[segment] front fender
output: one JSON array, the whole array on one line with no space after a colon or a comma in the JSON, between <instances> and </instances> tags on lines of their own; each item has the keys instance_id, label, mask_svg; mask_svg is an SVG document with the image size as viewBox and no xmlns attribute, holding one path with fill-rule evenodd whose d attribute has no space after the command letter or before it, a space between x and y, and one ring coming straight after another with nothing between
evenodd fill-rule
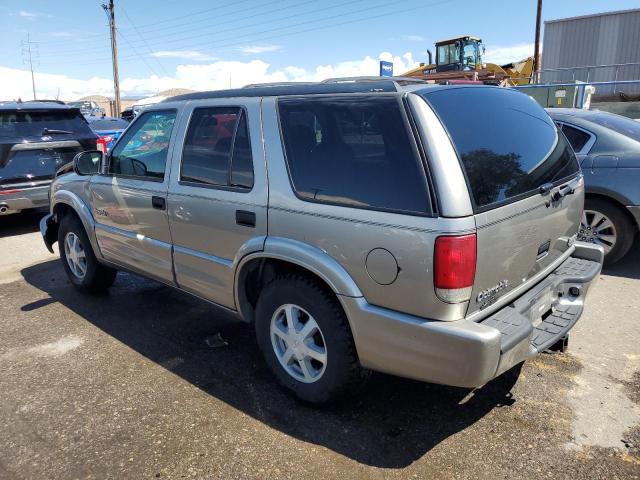
<instances>
[{"instance_id":1,"label":"front fender","mask_svg":"<svg viewBox=\"0 0 640 480\"><path fill-rule=\"evenodd\" d=\"M53 193L51 200L51 212L54 213L54 220L58 225L60 221L58 213L60 210L60 205L64 205L72 210L80 219L84 227L91 244L94 253L98 258L102 258L95 234L95 221L90 207L79 195L67 190L58 190Z\"/></svg>"}]
</instances>

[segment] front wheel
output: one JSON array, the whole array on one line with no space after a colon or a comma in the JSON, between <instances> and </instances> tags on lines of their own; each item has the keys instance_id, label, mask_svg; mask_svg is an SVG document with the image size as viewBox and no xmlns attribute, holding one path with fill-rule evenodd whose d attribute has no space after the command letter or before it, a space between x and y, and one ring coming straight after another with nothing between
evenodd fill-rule
<instances>
[{"instance_id":1,"label":"front wheel","mask_svg":"<svg viewBox=\"0 0 640 480\"><path fill-rule=\"evenodd\" d=\"M270 368L281 385L305 402L316 404L330 402L361 386L367 374L361 369L346 316L336 298L307 277L296 275L290 275L277 278L266 286L259 298L256 311L256 332L258 343Z\"/></svg>"},{"instance_id":2,"label":"front wheel","mask_svg":"<svg viewBox=\"0 0 640 480\"><path fill-rule=\"evenodd\" d=\"M58 242L62 263L69 280L79 290L94 293L102 292L108 289L116 279L117 270L100 264L96 258L85 230L79 219L73 215L65 215L62 219L58 231Z\"/></svg>"}]
</instances>

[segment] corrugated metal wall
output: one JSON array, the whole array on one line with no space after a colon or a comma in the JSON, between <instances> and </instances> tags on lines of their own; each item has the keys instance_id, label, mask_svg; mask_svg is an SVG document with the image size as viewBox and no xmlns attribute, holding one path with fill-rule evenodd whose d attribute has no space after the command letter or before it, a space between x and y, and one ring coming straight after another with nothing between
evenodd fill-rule
<instances>
[{"instance_id":1,"label":"corrugated metal wall","mask_svg":"<svg viewBox=\"0 0 640 480\"><path fill-rule=\"evenodd\" d=\"M640 65L588 69L579 67L628 63L640 63L640 9L608 13L599 15L545 22L542 61L542 83L563 82L575 80L592 81L640 80ZM572 68L568 71L550 72L545 70L559 68Z\"/></svg>"}]
</instances>

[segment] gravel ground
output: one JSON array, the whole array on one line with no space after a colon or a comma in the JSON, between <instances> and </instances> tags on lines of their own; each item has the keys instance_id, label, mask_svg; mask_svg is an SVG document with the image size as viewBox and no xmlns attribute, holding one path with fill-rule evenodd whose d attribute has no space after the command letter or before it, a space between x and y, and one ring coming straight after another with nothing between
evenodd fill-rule
<instances>
[{"instance_id":1,"label":"gravel ground","mask_svg":"<svg viewBox=\"0 0 640 480\"><path fill-rule=\"evenodd\" d=\"M69 478L347 478L573 478L640 478L640 245L617 267L606 270L590 293L587 310L573 332L568 354L544 354L475 391L420 383L377 374L363 393L344 405L320 410L299 405L277 387L263 363L250 327L237 323L207 304L150 281L122 272L108 295L93 297L78 294L70 287L57 258L46 251L36 231L36 215L0 217L0 404L0 479ZM204 340L219 332L229 345L211 349Z\"/></svg>"}]
</instances>

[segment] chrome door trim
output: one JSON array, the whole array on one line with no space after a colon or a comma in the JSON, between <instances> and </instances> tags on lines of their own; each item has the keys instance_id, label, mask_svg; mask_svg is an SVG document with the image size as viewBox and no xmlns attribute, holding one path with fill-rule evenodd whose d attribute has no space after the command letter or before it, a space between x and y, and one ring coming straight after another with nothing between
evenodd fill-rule
<instances>
[{"instance_id":1,"label":"chrome door trim","mask_svg":"<svg viewBox=\"0 0 640 480\"><path fill-rule=\"evenodd\" d=\"M214 263L225 266L226 267L231 268L234 263L234 261L202 252L188 248L174 245L174 252L192 256Z\"/></svg>"},{"instance_id":2,"label":"chrome door trim","mask_svg":"<svg viewBox=\"0 0 640 480\"><path fill-rule=\"evenodd\" d=\"M148 243L154 246L167 250L171 250L171 244L166 242L142 235L143 234L136 233L102 224L96 223L94 228L97 230L104 230L104 231L132 239L137 239L138 241Z\"/></svg>"}]
</instances>

